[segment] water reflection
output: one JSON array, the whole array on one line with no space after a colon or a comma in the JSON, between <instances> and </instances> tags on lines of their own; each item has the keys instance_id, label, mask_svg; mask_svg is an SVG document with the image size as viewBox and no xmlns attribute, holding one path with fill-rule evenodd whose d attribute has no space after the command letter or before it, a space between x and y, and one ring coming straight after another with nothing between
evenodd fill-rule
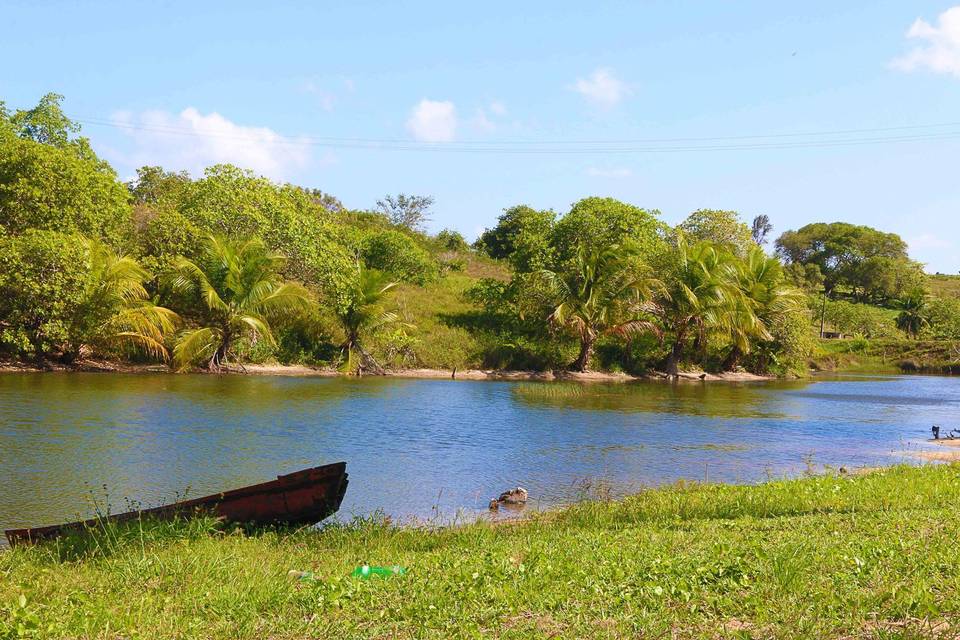
<instances>
[{"instance_id":1,"label":"water reflection","mask_svg":"<svg viewBox=\"0 0 960 640\"><path fill-rule=\"evenodd\" d=\"M0 527L51 523L89 512L89 494L105 484L114 505L122 508L125 497L156 505L188 490L198 495L268 479L278 474L325 462L348 460L351 483L342 512L361 514L380 508L398 517L483 509L489 497L517 483L527 487L537 503L544 506L576 498L585 478L603 479L615 494L680 478L747 482L804 470L809 456L818 464L872 465L903 461L905 448L924 447L931 423L951 427L960 406L960 379L926 377L866 377L743 384L705 383L568 384L413 380L73 374L0 374Z\"/></svg>"}]
</instances>

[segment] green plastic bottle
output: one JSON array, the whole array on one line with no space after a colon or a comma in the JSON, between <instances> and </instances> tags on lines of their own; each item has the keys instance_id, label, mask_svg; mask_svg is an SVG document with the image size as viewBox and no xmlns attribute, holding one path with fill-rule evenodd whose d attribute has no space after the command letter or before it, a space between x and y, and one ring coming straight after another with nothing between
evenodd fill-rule
<instances>
[{"instance_id":1,"label":"green plastic bottle","mask_svg":"<svg viewBox=\"0 0 960 640\"><path fill-rule=\"evenodd\" d=\"M363 579L369 579L375 576L382 577L391 577L405 574L407 570L401 566L383 567L379 566L363 565L355 569L352 573L352 577L357 577Z\"/></svg>"}]
</instances>

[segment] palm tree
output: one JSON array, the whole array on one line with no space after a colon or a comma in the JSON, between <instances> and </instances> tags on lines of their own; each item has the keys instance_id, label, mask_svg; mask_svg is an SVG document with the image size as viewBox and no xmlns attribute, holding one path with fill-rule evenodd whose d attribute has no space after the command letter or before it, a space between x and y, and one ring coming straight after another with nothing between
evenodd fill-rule
<instances>
[{"instance_id":1,"label":"palm tree","mask_svg":"<svg viewBox=\"0 0 960 640\"><path fill-rule=\"evenodd\" d=\"M723 364L724 369L731 370L737 367L742 356L749 354L755 340L767 341L773 339L770 329L787 316L802 306L802 298L796 290L784 283L784 271L779 259L767 255L758 245L750 249L737 270L737 280L741 295L732 298L731 314L728 321L731 343L731 348Z\"/></svg>"},{"instance_id":2,"label":"palm tree","mask_svg":"<svg viewBox=\"0 0 960 640\"><path fill-rule=\"evenodd\" d=\"M64 354L66 359L72 360L92 351L125 348L142 351L158 359L166 360L169 356L164 341L166 335L172 334L179 319L175 312L152 303L144 286L153 276L133 258L117 253L98 239L87 240L89 265L88 277L81 304L70 329L71 343Z\"/></svg>"},{"instance_id":3,"label":"palm tree","mask_svg":"<svg viewBox=\"0 0 960 640\"><path fill-rule=\"evenodd\" d=\"M272 318L298 310L310 309L313 303L309 293L301 284L284 281L280 271L286 260L283 256L270 252L262 240L256 238L237 242L210 235L207 239L204 258L198 264L182 257L176 259L166 277L167 286L175 293L195 301L199 309L199 327L182 332L174 348L174 363L180 370L204 360L208 369L218 371L230 357L238 340L246 336L253 341L264 340L271 344L275 342L270 324Z\"/></svg>"},{"instance_id":4,"label":"palm tree","mask_svg":"<svg viewBox=\"0 0 960 640\"><path fill-rule=\"evenodd\" d=\"M693 335L698 350L704 345L708 331L726 329L731 325L732 312L740 303L736 269L731 256L709 241L701 241L691 246L681 233L677 239L677 248L674 265L662 300L660 316L666 328L672 333L673 341L664 364L668 374L676 375L689 337Z\"/></svg>"},{"instance_id":5,"label":"palm tree","mask_svg":"<svg viewBox=\"0 0 960 640\"><path fill-rule=\"evenodd\" d=\"M362 343L363 338L386 326L399 323L399 318L395 312L385 310L383 304L388 294L397 284L381 272L364 268L358 264L356 274L348 293L348 302L339 308L336 313L345 334L345 340L340 347L344 358L343 370L360 375L365 370L370 370L381 375L385 370L364 347Z\"/></svg>"},{"instance_id":6,"label":"palm tree","mask_svg":"<svg viewBox=\"0 0 960 640\"><path fill-rule=\"evenodd\" d=\"M627 338L639 333L648 332L659 334L659 329L648 317L657 310L652 302L653 292L661 287L660 282L651 276L647 267L640 263L632 249L625 246L614 246L596 250L581 244L568 270L562 272L547 270L541 271L541 276L554 294L554 307L548 319L552 325L572 330L581 342L577 359L569 366L573 370L583 372L588 370L596 341L602 335L614 335Z\"/></svg>"},{"instance_id":7,"label":"palm tree","mask_svg":"<svg viewBox=\"0 0 960 640\"><path fill-rule=\"evenodd\" d=\"M896 324L898 328L904 331L909 335L916 339L921 330L930 324L930 318L928 313L925 293L920 289L915 289L907 294L900 302L901 310L896 319Z\"/></svg>"}]
</instances>

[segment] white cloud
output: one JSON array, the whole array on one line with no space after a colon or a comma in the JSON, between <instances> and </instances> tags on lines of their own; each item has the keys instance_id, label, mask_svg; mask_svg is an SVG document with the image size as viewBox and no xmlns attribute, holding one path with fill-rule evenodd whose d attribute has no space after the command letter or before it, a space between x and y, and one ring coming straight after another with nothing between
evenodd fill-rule
<instances>
[{"instance_id":1,"label":"white cloud","mask_svg":"<svg viewBox=\"0 0 960 640\"><path fill-rule=\"evenodd\" d=\"M583 96L586 100L595 106L607 109L614 107L620 103L630 92L629 87L614 74L612 70L605 68L598 68L587 78L578 78L572 89Z\"/></svg>"},{"instance_id":2,"label":"white cloud","mask_svg":"<svg viewBox=\"0 0 960 640\"><path fill-rule=\"evenodd\" d=\"M486 107L481 107L477 108L476 113L471 123L474 127L482 132L487 133L495 131L499 128L500 124L497 119L507 114L506 108L500 101L493 101Z\"/></svg>"},{"instance_id":3,"label":"white cloud","mask_svg":"<svg viewBox=\"0 0 960 640\"><path fill-rule=\"evenodd\" d=\"M417 140L428 142L450 142L454 140L457 126L457 117L455 105L450 101L434 101L427 99L422 99L412 110L409 118L406 124L408 129Z\"/></svg>"},{"instance_id":4,"label":"white cloud","mask_svg":"<svg viewBox=\"0 0 960 640\"><path fill-rule=\"evenodd\" d=\"M266 127L251 127L239 125L214 112L205 115L191 106L176 114L158 110L142 112L138 115L127 112L116 112L111 119L123 128L133 144L133 149L123 153L125 160L135 166L159 164L168 169L186 170L199 176L207 166L219 163L230 163L277 180L287 179L292 171L305 167L311 161L311 149L302 139L286 138ZM329 154L322 159L326 165L334 159Z\"/></svg>"},{"instance_id":5,"label":"white cloud","mask_svg":"<svg viewBox=\"0 0 960 640\"><path fill-rule=\"evenodd\" d=\"M591 177L614 178L624 178L631 177L634 173L628 168L608 168L590 167L586 169L586 174Z\"/></svg>"},{"instance_id":6,"label":"white cloud","mask_svg":"<svg viewBox=\"0 0 960 640\"><path fill-rule=\"evenodd\" d=\"M960 78L960 5L948 9L939 15L934 26L921 18L917 19L906 33L907 38L917 39L926 43L914 48L906 54L892 61L892 67L905 71L913 71L919 69L927 69L937 73L950 74Z\"/></svg>"},{"instance_id":7,"label":"white cloud","mask_svg":"<svg viewBox=\"0 0 960 640\"><path fill-rule=\"evenodd\" d=\"M908 239L908 245L911 250L936 249L943 249L950 248L954 245L949 241L940 236L930 233L925 233Z\"/></svg>"}]
</instances>

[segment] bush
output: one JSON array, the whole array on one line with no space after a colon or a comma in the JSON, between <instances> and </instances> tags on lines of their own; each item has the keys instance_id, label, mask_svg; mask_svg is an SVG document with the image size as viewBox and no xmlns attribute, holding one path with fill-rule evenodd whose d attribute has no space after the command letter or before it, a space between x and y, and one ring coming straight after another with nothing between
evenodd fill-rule
<instances>
[{"instance_id":1,"label":"bush","mask_svg":"<svg viewBox=\"0 0 960 640\"><path fill-rule=\"evenodd\" d=\"M428 252L407 235L401 232L392 230L385 230L370 235L363 239L361 249L363 258L367 268L379 270L403 281L423 284L437 277L438 273L438 265Z\"/></svg>"},{"instance_id":2,"label":"bush","mask_svg":"<svg viewBox=\"0 0 960 640\"><path fill-rule=\"evenodd\" d=\"M470 247L464 238L459 232L448 229L444 229L436 235L436 241L442 249L449 251L468 251Z\"/></svg>"},{"instance_id":3,"label":"bush","mask_svg":"<svg viewBox=\"0 0 960 640\"><path fill-rule=\"evenodd\" d=\"M87 244L81 236L42 230L29 230L20 236L0 238L0 319L0 345L14 354L40 358L58 352L69 339L72 322L83 303L88 274L87 261Z\"/></svg>"},{"instance_id":4,"label":"bush","mask_svg":"<svg viewBox=\"0 0 960 640\"><path fill-rule=\"evenodd\" d=\"M845 334L859 334L868 339L879 338L897 338L902 337L902 333L896 328L895 319L896 314L870 305L854 303L841 300L827 301L825 317L826 322L836 330Z\"/></svg>"},{"instance_id":5,"label":"bush","mask_svg":"<svg viewBox=\"0 0 960 640\"><path fill-rule=\"evenodd\" d=\"M0 137L0 225L9 233L19 233L31 228L70 233L79 233L92 237L102 237L117 240L130 215L128 190L117 180L114 171L98 160L81 156L73 147L59 148L25 139Z\"/></svg>"}]
</instances>

